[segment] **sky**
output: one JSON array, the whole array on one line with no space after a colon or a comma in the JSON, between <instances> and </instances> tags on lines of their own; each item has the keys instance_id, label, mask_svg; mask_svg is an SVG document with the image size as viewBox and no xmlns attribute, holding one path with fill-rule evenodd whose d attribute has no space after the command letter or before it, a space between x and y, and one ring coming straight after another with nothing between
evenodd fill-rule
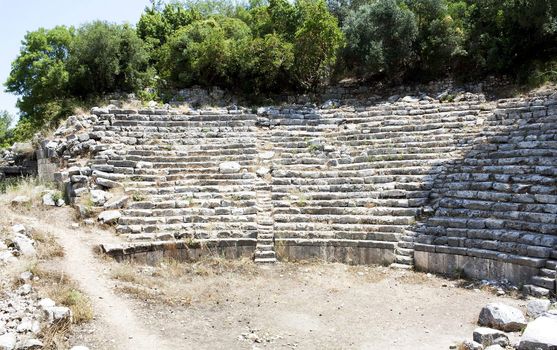
<instances>
[{"instance_id":1,"label":"sky","mask_svg":"<svg viewBox=\"0 0 557 350\"><path fill-rule=\"evenodd\" d=\"M41 27L51 28L57 25L77 26L84 23L99 19L117 23L136 23L145 7L149 4L149 0L9 0L0 0L0 110L6 110L15 115L19 112L16 107L17 96L5 92L4 84L10 72L11 63L18 55L24 35L29 31L33 31Z\"/></svg>"}]
</instances>

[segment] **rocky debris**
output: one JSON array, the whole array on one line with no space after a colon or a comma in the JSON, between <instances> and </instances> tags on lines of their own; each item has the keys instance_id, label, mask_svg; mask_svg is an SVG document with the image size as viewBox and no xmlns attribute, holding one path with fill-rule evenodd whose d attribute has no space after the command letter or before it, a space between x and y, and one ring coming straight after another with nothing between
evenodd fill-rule
<instances>
[{"instance_id":1,"label":"rocky debris","mask_svg":"<svg viewBox=\"0 0 557 350\"><path fill-rule=\"evenodd\" d=\"M536 318L542 315L547 311L549 310L551 303L549 300L545 299L533 299L535 300L530 300L527 304L527 312L526 310L527 315L535 319Z\"/></svg>"},{"instance_id":2,"label":"rocky debris","mask_svg":"<svg viewBox=\"0 0 557 350\"><path fill-rule=\"evenodd\" d=\"M29 350L42 349L44 345L39 337L41 330L47 322L51 324L71 321L72 314L70 308L63 306L57 306L53 300L46 298L40 300L38 292L34 290L32 283L35 278L30 271L23 271L16 276L18 283L14 286L14 277L0 273L0 350ZM34 242L30 243L29 233L24 225L18 224L12 226L9 234L12 247L8 247L0 238L0 256L6 253L10 253L11 259L6 261L0 258L0 263L11 264L12 268L17 266L19 260L16 256L22 255L29 247L23 249L24 243L33 246ZM16 248L23 251L15 251ZM23 264L27 260L21 260ZM15 255L10 252L18 253ZM3 266L0 270L3 271Z\"/></svg>"},{"instance_id":3,"label":"rocky debris","mask_svg":"<svg viewBox=\"0 0 557 350\"><path fill-rule=\"evenodd\" d=\"M27 230L24 225L20 224L16 224L12 226L12 233L15 234L21 234L25 235L27 232Z\"/></svg>"},{"instance_id":4,"label":"rocky debris","mask_svg":"<svg viewBox=\"0 0 557 350\"><path fill-rule=\"evenodd\" d=\"M541 316L528 324L521 338L518 349L521 350L553 350L557 349L557 319L545 316Z\"/></svg>"},{"instance_id":5,"label":"rocky debris","mask_svg":"<svg viewBox=\"0 0 557 350\"><path fill-rule=\"evenodd\" d=\"M493 345L489 346L483 349L486 350L505 350L506 348L499 345Z\"/></svg>"},{"instance_id":6,"label":"rocky debris","mask_svg":"<svg viewBox=\"0 0 557 350\"><path fill-rule=\"evenodd\" d=\"M473 341L466 341L462 343L461 349L473 349L496 350L507 349L530 350L557 350L557 310L550 309L549 311L545 311L551 304L549 300L530 300L528 304L528 314L533 319L530 323L526 324L526 320L520 310L501 303L491 303L485 306L481 311L478 323L482 325L486 323L490 323L494 326L500 326L499 329L480 327L475 329L473 335ZM501 328L506 328L506 331L502 331ZM524 329L523 334L518 333Z\"/></svg>"},{"instance_id":7,"label":"rocky debris","mask_svg":"<svg viewBox=\"0 0 557 350\"><path fill-rule=\"evenodd\" d=\"M261 177L262 177L270 173L270 171L271 171L269 167L261 166L263 167L259 167L256 171L256 174Z\"/></svg>"},{"instance_id":8,"label":"rocky debris","mask_svg":"<svg viewBox=\"0 0 557 350\"><path fill-rule=\"evenodd\" d=\"M14 290L10 289L12 281L0 278L0 285L3 289L2 299L0 299L0 349L14 349L18 350L23 349L40 349L44 346L37 336L41 330L43 318L42 311L37 295L30 284L25 284ZM27 279L31 279L32 274L28 271L19 276Z\"/></svg>"},{"instance_id":9,"label":"rocky debris","mask_svg":"<svg viewBox=\"0 0 557 350\"><path fill-rule=\"evenodd\" d=\"M466 340L463 342L462 343L460 349L465 350L482 350L485 348L482 346L483 345L474 341Z\"/></svg>"},{"instance_id":10,"label":"rocky debris","mask_svg":"<svg viewBox=\"0 0 557 350\"><path fill-rule=\"evenodd\" d=\"M44 345L41 341L35 338L31 338L29 339L25 339L17 343L15 349L18 350L33 350L42 349Z\"/></svg>"},{"instance_id":11,"label":"rocky debris","mask_svg":"<svg viewBox=\"0 0 557 350\"><path fill-rule=\"evenodd\" d=\"M115 181L99 177L98 176L95 180L96 184L98 184L98 185L108 189L120 187L121 185L121 184Z\"/></svg>"},{"instance_id":12,"label":"rocky debris","mask_svg":"<svg viewBox=\"0 0 557 350\"><path fill-rule=\"evenodd\" d=\"M240 171L241 170L241 166L239 163L235 162L228 161L219 164L219 171L222 173L236 173Z\"/></svg>"},{"instance_id":13,"label":"rocky debris","mask_svg":"<svg viewBox=\"0 0 557 350\"><path fill-rule=\"evenodd\" d=\"M491 327L500 330L512 332L513 331L519 331L523 329L527 322L522 312L516 308L500 303L490 303L483 308L480 313L478 323L480 326Z\"/></svg>"},{"instance_id":14,"label":"rocky debris","mask_svg":"<svg viewBox=\"0 0 557 350\"><path fill-rule=\"evenodd\" d=\"M28 237L22 234L16 234L12 239L12 245L15 250L20 254L24 256L33 257L36 255L36 251L34 247L34 241Z\"/></svg>"},{"instance_id":15,"label":"rocky debris","mask_svg":"<svg viewBox=\"0 0 557 350\"><path fill-rule=\"evenodd\" d=\"M12 206L16 206L28 204L31 202L31 198L27 197L29 196L20 195L15 197L11 200L11 204Z\"/></svg>"},{"instance_id":16,"label":"rocky debris","mask_svg":"<svg viewBox=\"0 0 557 350\"><path fill-rule=\"evenodd\" d=\"M96 206L103 206L107 201L110 196L109 192L108 192L101 190L91 190L90 192L92 204Z\"/></svg>"},{"instance_id":17,"label":"rocky debris","mask_svg":"<svg viewBox=\"0 0 557 350\"><path fill-rule=\"evenodd\" d=\"M50 324L55 324L63 322L71 322L72 316L71 310L67 307L59 306L52 306L44 308L43 309L46 321Z\"/></svg>"},{"instance_id":18,"label":"rocky debris","mask_svg":"<svg viewBox=\"0 0 557 350\"><path fill-rule=\"evenodd\" d=\"M89 350L89 348L85 346L74 346L69 350Z\"/></svg>"},{"instance_id":19,"label":"rocky debris","mask_svg":"<svg viewBox=\"0 0 557 350\"><path fill-rule=\"evenodd\" d=\"M29 284L23 284L23 285L19 287L16 291L19 295L26 295L30 294L32 290L32 286Z\"/></svg>"},{"instance_id":20,"label":"rocky debris","mask_svg":"<svg viewBox=\"0 0 557 350\"><path fill-rule=\"evenodd\" d=\"M121 215L120 211L116 210L108 210L100 213L97 220L103 224L115 224L121 216Z\"/></svg>"},{"instance_id":21,"label":"rocky debris","mask_svg":"<svg viewBox=\"0 0 557 350\"><path fill-rule=\"evenodd\" d=\"M65 203L60 192L58 191L48 191L43 194L42 199L43 205L49 206L53 206L62 207Z\"/></svg>"},{"instance_id":22,"label":"rocky debris","mask_svg":"<svg viewBox=\"0 0 557 350\"><path fill-rule=\"evenodd\" d=\"M123 195L121 196L117 196L107 201L103 206L105 210L111 210L124 208L128 202L130 198L129 196Z\"/></svg>"},{"instance_id":23,"label":"rocky debris","mask_svg":"<svg viewBox=\"0 0 557 350\"><path fill-rule=\"evenodd\" d=\"M7 333L3 335L0 335L0 350L12 350L16 347L17 338L15 333Z\"/></svg>"},{"instance_id":24,"label":"rocky debris","mask_svg":"<svg viewBox=\"0 0 557 350\"><path fill-rule=\"evenodd\" d=\"M509 345L509 340L507 335L503 332L499 330L494 329L485 327L481 327L475 329L473 333L473 340L478 343L485 347L495 345L505 346Z\"/></svg>"}]
</instances>

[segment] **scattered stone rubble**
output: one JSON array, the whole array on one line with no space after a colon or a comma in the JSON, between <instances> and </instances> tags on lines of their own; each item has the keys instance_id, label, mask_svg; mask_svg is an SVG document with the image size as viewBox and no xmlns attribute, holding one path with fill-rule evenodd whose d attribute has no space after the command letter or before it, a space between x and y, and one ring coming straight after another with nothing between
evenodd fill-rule
<instances>
[{"instance_id":1,"label":"scattered stone rubble","mask_svg":"<svg viewBox=\"0 0 557 350\"><path fill-rule=\"evenodd\" d=\"M53 300L46 298L40 298L37 292L32 285L36 278L30 271L25 271L18 276L17 283L7 276L0 273L0 350L30 350L43 348L43 344L40 339L39 334L44 327L62 322L71 322L72 314L69 308L62 306L57 306ZM24 257L31 258L36 254L35 247L36 243L31 237L27 229L21 223L12 226L7 237L0 237L0 270L19 265L19 259Z\"/></svg>"},{"instance_id":2,"label":"scattered stone rubble","mask_svg":"<svg viewBox=\"0 0 557 350\"><path fill-rule=\"evenodd\" d=\"M473 333L473 340L465 340L459 349L468 350L491 350L506 349L529 350L550 350L557 349L557 303L552 304L548 299L530 299L527 305L527 312L530 322L528 322L521 310L501 303L492 303L487 305L481 310L478 321L480 327L475 329ZM456 344L450 348L457 348Z\"/></svg>"}]
</instances>

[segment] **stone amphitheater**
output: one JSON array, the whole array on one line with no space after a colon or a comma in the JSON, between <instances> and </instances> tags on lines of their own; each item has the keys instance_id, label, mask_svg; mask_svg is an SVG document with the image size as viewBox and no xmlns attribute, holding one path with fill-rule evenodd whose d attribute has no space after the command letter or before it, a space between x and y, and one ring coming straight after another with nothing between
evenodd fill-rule
<instances>
[{"instance_id":1,"label":"stone amphitheater","mask_svg":"<svg viewBox=\"0 0 557 350\"><path fill-rule=\"evenodd\" d=\"M407 97L376 102L365 106L289 106L258 108L146 109L93 108L90 115L70 118L51 140L43 141L38 161L39 175L61 181L81 214L113 225L123 242L102 245L105 252L119 260L136 260L149 263L168 257L186 261L212 251L230 258L248 256L262 263L289 260L319 259L354 264L381 264L445 274L459 273L471 278L509 280L535 295L554 294L557 257L557 94L549 93L487 102L482 95L470 95L448 103L427 97Z\"/></svg>"}]
</instances>

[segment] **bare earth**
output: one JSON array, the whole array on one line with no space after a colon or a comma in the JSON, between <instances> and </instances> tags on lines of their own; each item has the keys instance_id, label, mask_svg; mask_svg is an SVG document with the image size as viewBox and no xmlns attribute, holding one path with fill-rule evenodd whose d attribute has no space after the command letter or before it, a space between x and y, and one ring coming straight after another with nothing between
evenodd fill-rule
<instances>
[{"instance_id":1,"label":"bare earth","mask_svg":"<svg viewBox=\"0 0 557 350\"><path fill-rule=\"evenodd\" d=\"M69 339L70 345L86 345L93 349L392 349L448 349L451 344L471 337L480 310L487 302L500 301L524 309L524 301L506 297L498 297L487 291L474 290L457 287L458 282L408 271L391 270L387 268L314 263L309 264L283 263L272 266L255 266L250 261L230 271L184 265L149 268L138 266L125 266L134 282L113 279L122 266L94 253L93 248L97 243L116 239L110 231L94 228L71 229L72 213L70 209L57 209L55 215L44 213L33 218L9 210L10 219L54 234L67 253L62 260L52 263L52 267L63 269L92 300L95 312L93 322L75 327ZM169 278L164 269L172 269L174 278Z\"/></svg>"}]
</instances>

